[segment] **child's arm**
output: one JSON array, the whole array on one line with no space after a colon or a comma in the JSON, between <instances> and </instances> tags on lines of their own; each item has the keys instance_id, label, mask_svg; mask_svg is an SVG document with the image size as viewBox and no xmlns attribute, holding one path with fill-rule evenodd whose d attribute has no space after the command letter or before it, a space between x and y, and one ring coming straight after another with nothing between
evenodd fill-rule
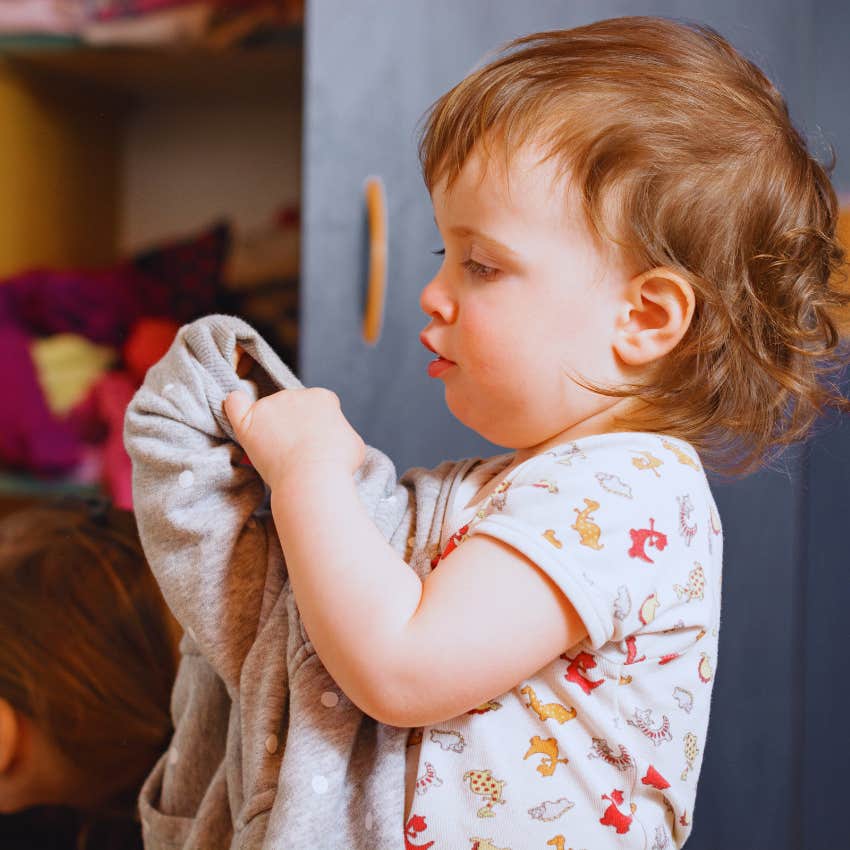
<instances>
[{"instance_id":1,"label":"child's arm","mask_svg":"<svg viewBox=\"0 0 850 850\"><path fill-rule=\"evenodd\" d=\"M256 664L266 651L278 654L286 667L287 606L278 601L288 573L271 516L264 508L268 493L257 471L240 463L243 455L221 406L226 394L241 384L234 366L236 347L244 348L255 365L250 375L260 396L283 387L298 389L303 386L253 328L234 316L211 315L183 327L166 356L147 372L144 384L129 405L125 421L125 443L133 464L134 507L146 555L168 603L183 628L233 694L239 690L242 665L250 650ZM428 531L431 485L440 480L419 469L405 484L398 482L393 461L371 446L356 476L358 491L381 533L403 553L406 539L420 524L418 505L421 501L423 531ZM274 677L272 661L261 664ZM300 617L297 631L304 640Z\"/></svg>"},{"instance_id":2,"label":"child's arm","mask_svg":"<svg viewBox=\"0 0 850 850\"><path fill-rule=\"evenodd\" d=\"M362 441L343 417L334 394L320 389L280 392L253 405L237 395L229 397L226 408L240 442L272 489L272 509L304 627L326 668L353 702L376 719L397 726L414 726L455 716L506 690L582 639L587 631L563 593L524 556L509 546L487 538L469 541L423 583L382 536L362 506L352 476L362 460Z\"/></svg>"},{"instance_id":3,"label":"child's arm","mask_svg":"<svg viewBox=\"0 0 850 850\"><path fill-rule=\"evenodd\" d=\"M293 472L272 490L272 510L285 553L291 581L306 629L326 668L350 698L375 719L394 726L413 727L453 718L510 689L584 638L587 630L562 591L526 557L500 541L482 536L468 539L422 582L379 533L361 506L350 476L319 466Z\"/></svg>"}]
</instances>

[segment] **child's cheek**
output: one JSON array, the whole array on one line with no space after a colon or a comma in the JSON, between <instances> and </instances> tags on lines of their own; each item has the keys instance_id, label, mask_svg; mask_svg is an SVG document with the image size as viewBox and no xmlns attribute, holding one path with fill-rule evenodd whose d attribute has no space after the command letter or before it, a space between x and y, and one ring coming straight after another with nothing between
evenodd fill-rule
<instances>
[{"instance_id":1,"label":"child's cheek","mask_svg":"<svg viewBox=\"0 0 850 850\"><path fill-rule=\"evenodd\" d=\"M525 333L509 318L503 315L498 316L475 314L468 317L464 333L465 344L463 349L467 356L467 363L478 372L481 379L488 383L504 381L507 374L516 370L526 345Z\"/></svg>"}]
</instances>

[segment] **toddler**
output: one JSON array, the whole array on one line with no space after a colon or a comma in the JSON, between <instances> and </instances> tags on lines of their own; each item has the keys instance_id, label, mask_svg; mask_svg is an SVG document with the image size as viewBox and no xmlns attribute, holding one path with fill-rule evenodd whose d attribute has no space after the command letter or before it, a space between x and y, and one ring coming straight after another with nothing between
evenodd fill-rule
<instances>
[{"instance_id":1,"label":"toddler","mask_svg":"<svg viewBox=\"0 0 850 850\"><path fill-rule=\"evenodd\" d=\"M398 484L387 457L364 445L327 389L302 387L243 322L212 316L184 328L129 407L125 428L141 534L152 567L185 633L175 698L176 736L143 787L140 804L147 846L494 848L680 848L691 830L717 660L722 550L721 524L704 469L740 474L758 469L782 446L804 437L825 405L849 406L826 378L840 362L832 310L850 301L830 283L844 256L835 238L837 201L825 170L809 155L780 95L761 72L708 27L634 16L519 39L433 104L421 138L420 157L445 251L442 266L420 295L427 322L420 341L436 355L428 374L444 383L446 403L457 419L509 452L409 470ZM249 367L258 382L256 402L236 388Z\"/></svg>"},{"instance_id":2,"label":"toddler","mask_svg":"<svg viewBox=\"0 0 850 850\"><path fill-rule=\"evenodd\" d=\"M836 198L825 171L809 154L781 96L760 70L709 27L650 18L624 18L521 38L438 100L430 110L419 149L444 249L442 266L420 295L429 322L420 340L436 357L427 371L445 384L446 405L459 420L509 453L471 464L443 519L441 549L423 583L379 534L358 502L352 476L364 460L364 444L344 418L334 394L320 388L276 393L253 403L237 391L224 404L237 437L271 490L271 507L303 621L320 658L350 699L383 723L411 728L405 825L408 847L681 848L691 830L717 660L722 554L721 524L703 467L739 474L757 469L779 447L804 437L824 404L847 406L823 378L837 364L835 324L828 311L846 301L829 283L843 256L835 237Z\"/></svg>"}]
</instances>

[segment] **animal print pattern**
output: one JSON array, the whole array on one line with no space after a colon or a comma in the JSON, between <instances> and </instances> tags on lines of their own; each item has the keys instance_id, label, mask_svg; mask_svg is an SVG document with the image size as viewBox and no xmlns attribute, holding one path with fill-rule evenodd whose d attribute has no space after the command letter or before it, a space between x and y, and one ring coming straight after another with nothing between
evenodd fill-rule
<instances>
[{"instance_id":1,"label":"animal print pattern","mask_svg":"<svg viewBox=\"0 0 850 850\"><path fill-rule=\"evenodd\" d=\"M405 849L450 850L463 847L521 850L529 847L586 848L681 847L690 833L699 771L702 762L717 655L723 532L707 479L694 447L678 438L646 433L613 433L583 438L530 458L506 474L489 497L465 510L469 499L510 464L511 454L489 458L471 469L446 513L440 550L431 561L433 569L451 569L450 553L475 534L486 534L512 545L546 572L570 600L588 629L587 638L511 689L459 717L411 731L408 747L408 808L405 819Z\"/></svg>"}]
</instances>

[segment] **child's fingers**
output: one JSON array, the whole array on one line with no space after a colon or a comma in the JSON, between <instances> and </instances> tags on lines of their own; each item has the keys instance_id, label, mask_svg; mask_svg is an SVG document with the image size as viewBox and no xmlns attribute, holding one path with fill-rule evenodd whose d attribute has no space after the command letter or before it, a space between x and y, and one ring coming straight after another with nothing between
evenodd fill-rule
<instances>
[{"instance_id":1,"label":"child's fingers","mask_svg":"<svg viewBox=\"0 0 850 850\"><path fill-rule=\"evenodd\" d=\"M231 364L240 378L246 378L252 371L254 364L253 359L246 353L242 347L236 344L231 360Z\"/></svg>"},{"instance_id":2,"label":"child's fingers","mask_svg":"<svg viewBox=\"0 0 850 850\"><path fill-rule=\"evenodd\" d=\"M236 344L231 357L231 365L235 371L238 371L243 360L243 356L244 352L240 345Z\"/></svg>"},{"instance_id":3,"label":"child's fingers","mask_svg":"<svg viewBox=\"0 0 850 850\"><path fill-rule=\"evenodd\" d=\"M251 407L252 403L247 394L240 390L234 390L225 399L223 405L224 411L237 434L242 431L246 424L245 419Z\"/></svg>"}]
</instances>

